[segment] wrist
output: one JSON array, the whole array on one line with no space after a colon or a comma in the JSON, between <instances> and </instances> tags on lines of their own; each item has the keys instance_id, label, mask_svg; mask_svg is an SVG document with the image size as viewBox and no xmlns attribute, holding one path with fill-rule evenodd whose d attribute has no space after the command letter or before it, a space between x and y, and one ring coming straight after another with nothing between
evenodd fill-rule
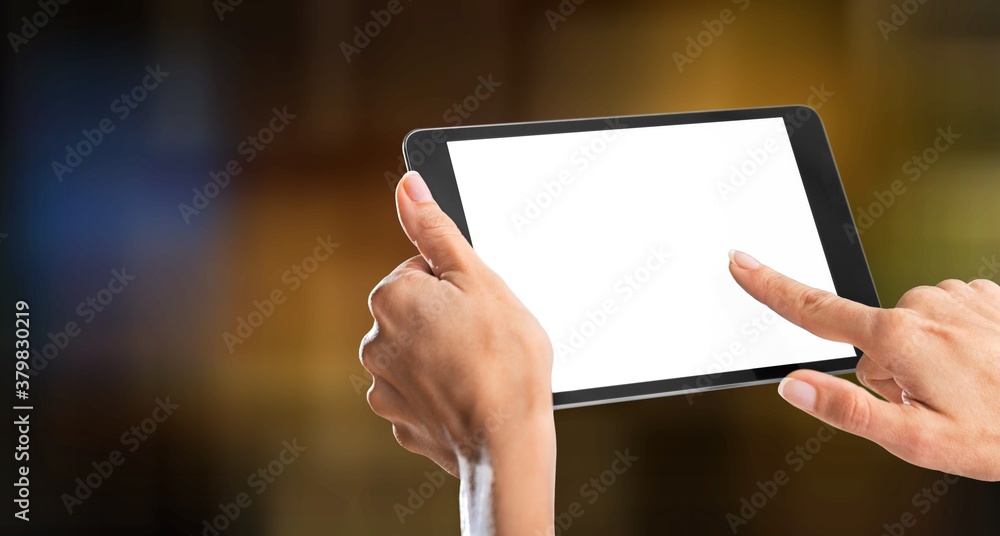
<instances>
[{"instance_id":1,"label":"wrist","mask_svg":"<svg viewBox=\"0 0 1000 536\"><path fill-rule=\"evenodd\" d=\"M473 456L459 456L460 493L463 533L525 534L549 534L553 521L556 447L554 423L550 409L548 413L535 413L523 418L511 418L487 436Z\"/></svg>"}]
</instances>

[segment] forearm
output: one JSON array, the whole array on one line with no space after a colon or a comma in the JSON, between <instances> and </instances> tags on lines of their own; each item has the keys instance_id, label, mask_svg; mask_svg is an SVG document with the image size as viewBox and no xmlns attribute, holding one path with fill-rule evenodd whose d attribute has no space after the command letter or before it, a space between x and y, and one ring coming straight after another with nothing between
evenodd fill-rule
<instances>
[{"instance_id":1,"label":"forearm","mask_svg":"<svg viewBox=\"0 0 1000 536\"><path fill-rule=\"evenodd\" d=\"M556 445L552 415L538 415L529 422L505 425L502 431L486 439L477 460L460 460L460 507L462 531L463 536L508 535L549 536L553 526Z\"/></svg>"}]
</instances>

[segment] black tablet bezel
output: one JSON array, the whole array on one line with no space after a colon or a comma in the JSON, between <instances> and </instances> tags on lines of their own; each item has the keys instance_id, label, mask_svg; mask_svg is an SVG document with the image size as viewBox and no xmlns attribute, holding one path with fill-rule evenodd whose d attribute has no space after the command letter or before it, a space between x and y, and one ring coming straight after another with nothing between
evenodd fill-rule
<instances>
[{"instance_id":1,"label":"black tablet bezel","mask_svg":"<svg viewBox=\"0 0 1000 536\"><path fill-rule=\"evenodd\" d=\"M409 133L403 140L404 158L408 169L420 172L442 209L451 216L469 242L473 243L468 227L447 145L451 141L591 131L613 128L628 128L769 118L782 118L786 126L799 170L837 293L841 296L878 308L879 301L823 124L816 111L807 106L774 107L522 123L418 129ZM776 382L795 369L804 368L833 373L853 372L862 351L855 348L855 356L827 360L611 386L553 393L555 407L560 408L699 392L738 386Z\"/></svg>"}]
</instances>

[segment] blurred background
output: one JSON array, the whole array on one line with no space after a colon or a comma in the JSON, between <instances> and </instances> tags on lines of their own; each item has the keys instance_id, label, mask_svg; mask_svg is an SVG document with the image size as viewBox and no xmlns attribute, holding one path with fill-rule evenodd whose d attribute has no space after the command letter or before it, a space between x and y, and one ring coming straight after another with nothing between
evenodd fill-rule
<instances>
[{"instance_id":1,"label":"blurred background","mask_svg":"<svg viewBox=\"0 0 1000 536\"><path fill-rule=\"evenodd\" d=\"M124 2L35 0L4 2L3 175L0 221L5 348L13 348L15 301L30 303L32 354L30 524L5 514L6 534L294 535L458 533L457 482L397 445L387 423L370 412L363 395L371 380L357 360L358 344L372 324L366 301L370 288L414 250L397 225L392 191L402 171L400 141L413 128L793 104L824 94L819 105L883 304L892 305L907 288L948 278L997 278L1000 230L1000 4L989 0L869 1L720 0L716 2L457 0L239 2L234 0ZM558 412L557 515L577 501L584 512L559 534L907 534L998 534L1000 487L965 479L941 486L942 474L911 467L861 439L821 431L819 423L782 402L772 385ZM726 8L736 17L688 64L675 59ZM598 493L582 489L624 451L639 459ZM760 489L779 469L791 478L761 505ZM924 154L949 126L959 136L946 152ZM907 189L887 205L871 206L899 178ZM486 100L471 99L483 76L500 83ZM914 156L930 161L913 181Z\"/></svg>"}]
</instances>

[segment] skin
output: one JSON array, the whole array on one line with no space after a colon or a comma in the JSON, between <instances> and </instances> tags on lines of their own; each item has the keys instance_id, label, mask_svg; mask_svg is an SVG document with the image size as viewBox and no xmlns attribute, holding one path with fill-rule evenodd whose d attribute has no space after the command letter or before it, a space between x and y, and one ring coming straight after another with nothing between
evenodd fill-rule
<instances>
[{"instance_id":1,"label":"skin","mask_svg":"<svg viewBox=\"0 0 1000 536\"><path fill-rule=\"evenodd\" d=\"M1000 399L996 396L1000 383L1000 287L990 280L961 281L948 279L935 286L920 286L906 292L893 309L872 308L795 282L743 253L735 252L729 268L734 278L749 294L791 322L825 339L849 343L865 352L856 369L858 380L885 400L844 379L809 370L794 371L779 384L779 393L793 405L840 429L871 440L903 460L922 467L982 480L1000 481Z\"/></svg>"},{"instance_id":2,"label":"skin","mask_svg":"<svg viewBox=\"0 0 1000 536\"><path fill-rule=\"evenodd\" d=\"M463 534L547 534L554 522L555 436L551 390L552 349L546 332L502 280L480 260L456 226L438 207L418 175L411 173L403 177L395 193L401 226L421 254L404 262L377 285L368 300L375 323L360 345L361 362L374 378L367 400L375 413L391 422L396 440L406 449L429 458L460 480L460 510Z\"/></svg>"},{"instance_id":3,"label":"skin","mask_svg":"<svg viewBox=\"0 0 1000 536\"><path fill-rule=\"evenodd\" d=\"M419 174L405 174L395 192L401 225L420 253L399 266L375 287L368 302L376 323L361 343L361 362L375 379L367 397L374 412L392 423L394 436L404 448L430 458L460 480L460 510L463 534L553 534L555 439L551 393L552 350L545 331L498 276L481 261L450 218L436 205ZM731 251L729 268L736 282L753 297L793 323L821 337L852 344L865 352L857 367L858 380L885 400L846 380L811 370L797 370L779 383L779 393L793 405L838 428L870 440L911 464L981 480L1000 481L1000 350L1000 287L991 281L945 281L934 287L917 287L906 293L894 309L873 308L803 285L763 265L745 253Z\"/></svg>"}]
</instances>

